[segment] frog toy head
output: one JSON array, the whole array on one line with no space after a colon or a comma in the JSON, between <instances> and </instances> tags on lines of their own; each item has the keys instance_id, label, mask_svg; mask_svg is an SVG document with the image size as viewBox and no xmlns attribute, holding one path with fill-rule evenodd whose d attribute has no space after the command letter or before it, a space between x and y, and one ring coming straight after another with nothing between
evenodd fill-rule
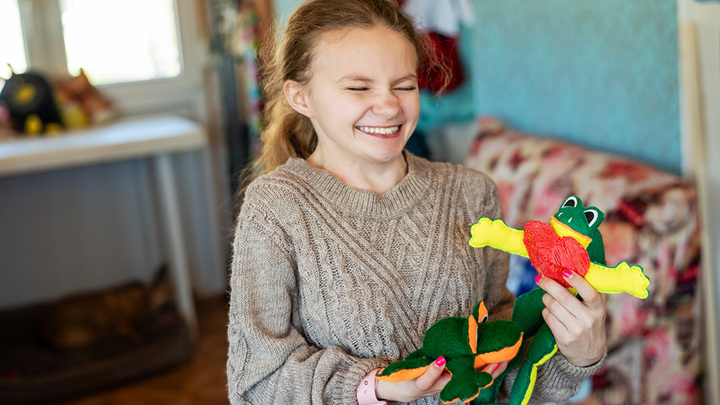
<instances>
[{"instance_id":1,"label":"frog toy head","mask_svg":"<svg viewBox=\"0 0 720 405\"><path fill-rule=\"evenodd\" d=\"M587 207L583 206L582 201L578 196L571 196L566 198L557 212L551 219L550 224L557 234L561 236L570 236L577 240L585 247L591 260L598 263L605 264L605 254L602 236L599 230L599 226L604 219L604 215L602 211L595 207Z\"/></svg>"}]
</instances>

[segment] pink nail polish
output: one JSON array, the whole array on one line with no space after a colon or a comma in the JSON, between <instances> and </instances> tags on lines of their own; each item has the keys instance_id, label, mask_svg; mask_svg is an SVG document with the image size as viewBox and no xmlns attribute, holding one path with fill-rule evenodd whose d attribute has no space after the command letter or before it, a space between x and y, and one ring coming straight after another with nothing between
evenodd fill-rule
<instances>
[{"instance_id":1,"label":"pink nail polish","mask_svg":"<svg viewBox=\"0 0 720 405\"><path fill-rule=\"evenodd\" d=\"M493 367L493 372L497 370L500 366L500 364L496 364L494 368Z\"/></svg>"},{"instance_id":2,"label":"pink nail polish","mask_svg":"<svg viewBox=\"0 0 720 405\"><path fill-rule=\"evenodd\" d=\"M442 356L438 358L435 363L438 367L443 367L446 363L446 359Z\"/></svg>"},{"instance_id":3,"label":"pink nail polish","mask_svg":"<svg viewBox=\"0 0 720 405\"><path fill-rule=\"evenodd\" d=\"M542 280L542 276L538 274L535 278L535 282L538 283Z\"/></svg>"},{"instance_id":4,"label":"pink nail polish","mask_svg":"<svg viewBox=\"0 0 720 405\"><path fill-rule=\"evenodd\" d=\"M564 270L562 273L565 278L569 278L572 274L572 272L568 270Z\"/></svg>"}]
</instances>

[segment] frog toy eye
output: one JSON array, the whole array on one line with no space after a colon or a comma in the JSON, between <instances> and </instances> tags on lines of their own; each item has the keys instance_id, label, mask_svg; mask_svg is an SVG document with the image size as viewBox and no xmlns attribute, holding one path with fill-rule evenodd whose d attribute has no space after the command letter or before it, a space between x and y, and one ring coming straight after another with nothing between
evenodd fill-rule
<instances>
[{"instance_id":1,"label":"frog toy eye","mask_svg":"<svg viewBox=\"0 0 720 405\"><path fill-rule=\"evenodd\" d=\"M580 205L578 197L572 196L566 199L563 203L561 207L561 208L572 207L576 207Z\"/></svg>"},{"instance_id":2,"label":"frog toy eye","mask_svg":"<svg viewBox=\"0 0 720 405\"><path fill-rule=\"evenodd\" d=\"M483 301L480 301L475 307L472 315L474 319L478 321L478 323L482 323L486 321L488 317L488 311Z\"/></svg>"},{"instance_id":3,"label":"frog toy eye","mask_svg":"<svg viewBox=\"0 0 720 405\"><path fill-rule=\"evenodd\" d=\"M588 226L591 227L596 223L599 217L599 215L597 211L592 209L584 210L584 214L588 222Z\"/></svg>"}]
</instances>

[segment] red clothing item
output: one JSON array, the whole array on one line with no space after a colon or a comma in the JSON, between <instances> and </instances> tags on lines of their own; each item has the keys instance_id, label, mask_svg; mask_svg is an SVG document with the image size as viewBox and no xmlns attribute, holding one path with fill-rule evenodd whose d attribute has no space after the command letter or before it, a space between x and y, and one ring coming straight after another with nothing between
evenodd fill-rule
<instances>
[{"instance_id":1,"label":"red clothing item","mask_svg":"<svg viewBox=\"0 0 720 405\"><path fill-rule=\"evenodd\" d=\"M458 38L444 36L435 32L428 32L420 35L427 37L432 46L432 53L429 57L434 58L439 62L448 66L451 74L445 91L450 92L458 88L465 82L466 75L460 59L459 46ZM421 61L421 65L418 72L420 88L428 90L435 93L440 90L447 79L441 74L441 70L427 60Z\"/></svg>"}]
</instances>

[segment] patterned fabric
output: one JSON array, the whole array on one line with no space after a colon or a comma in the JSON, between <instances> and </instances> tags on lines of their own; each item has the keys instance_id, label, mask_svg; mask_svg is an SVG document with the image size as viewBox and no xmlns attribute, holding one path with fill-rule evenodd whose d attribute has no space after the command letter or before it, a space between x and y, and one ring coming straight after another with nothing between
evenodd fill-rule
<instances>
[{"instance_id":1,"label":"patterned fabric","mask_svg":"<svg viewBox=\"0 0 720 405\"><path fill-rule=\"evenodd\" d=\"M695 189L678 177L638 162L599 152L556 140L510 130L494 117L479 118L479 134L472 144L465 165L487 173L497 184L508 225L518 227L533 219L547 221L568 195L578 195L586 206L594 205L605 213L606 218L600 229L603 235L608 265L615 265L621 261L641 265L651 281L649 299L640 300L626 294L607 295L607 323L609 354L606 364L593 378L594 391L582 404L695 404L700 402L701 361L700 298L699 284L700 234Z\"/></svg>"}]
</instances>

